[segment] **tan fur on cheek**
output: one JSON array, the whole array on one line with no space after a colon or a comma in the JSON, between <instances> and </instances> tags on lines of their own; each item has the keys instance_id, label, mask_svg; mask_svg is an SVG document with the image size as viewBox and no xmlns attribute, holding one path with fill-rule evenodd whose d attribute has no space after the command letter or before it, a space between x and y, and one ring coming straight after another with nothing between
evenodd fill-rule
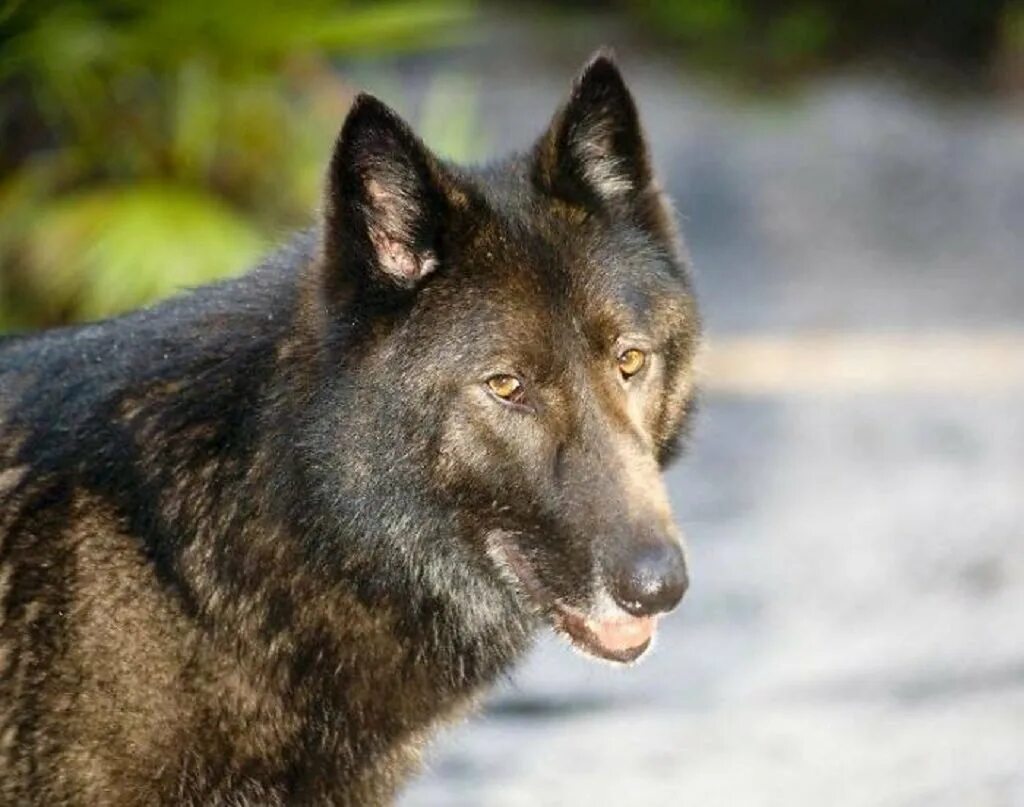
<instances>
[{"instance_id":1,"label":"tan fur on cheek","mask_svg":"<svg viewBox=\"0 0 1024 807\"><path fill-rule=\"evenodd\" d=\"M27 465L22 465L11 468L0 470L0 502L6 496L12 493L25 477L29 469Z\"/></svg>"},{"instance_id":2,"label":"tan fur on cheek","mask_svg":"<svg viewBox=\"0 0 1024 807\"><path fill-rule=\"evenodd\" d=\"M18 501L19 497L14 494L27 475L30 468L25 465L0 470L0 546L2 546L4 533L8 527L19 516Z\"/></svg>"},{"instance_id":3,"label":"tan fur on cheek","mask_svg":"<svg viewBox=\"0 0 1024 807\"><path fill-rule=\"evenodd\" d=\"M664 419L664 427L665 434L661 435L662 439L667 439L679 429L689 412L695 389L697 375L694 368L694 361L690 360L677 369L667 388L667 392L662 410L668 414Z\"/></svg>"}]
</instances>

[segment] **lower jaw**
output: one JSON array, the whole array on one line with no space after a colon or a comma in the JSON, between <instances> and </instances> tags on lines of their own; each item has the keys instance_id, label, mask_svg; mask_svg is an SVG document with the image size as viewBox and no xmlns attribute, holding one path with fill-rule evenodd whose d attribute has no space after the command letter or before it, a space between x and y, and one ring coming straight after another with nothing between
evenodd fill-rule
<instances>
[{"instance_id":1,"label":"lower jaw","mask_svg":"<svg viewBox=\"0 0 1024 807\"><path fill-rule=\"evenodd\" d=\"M608 622L599 622L590 618L584 612L559 604L554 608L554 623L557 631L565 635L575 648L590 656L618 663L629 663L637 660L648 650L653 640L656 628L655 620L651 617L637 618L624 615Z\"/></svg>"},{"instance_id":2,"label":"lower jaw","mask_svg":"<svg viewBox=\"0 0 1024 807\"><path fill-rule=\"evenodd\" d=\"M599 627L608 623L591 617L586 613L570 606L550 596L540 581L526 557L510 542L503 540L501 533L494 533L489 537L488 549L497 560L511 570L538 610L546 611L555 630L565 636L574 647L588 656L623 664L638 660L652 644L657 622L651 617L639 618L631 617L622 612L611 621L629 627L624 631L616 631L615 642L601 641L601 634L609 635ZM632 635L637 641L628 641Z\"/></svg>"}]
</instances>

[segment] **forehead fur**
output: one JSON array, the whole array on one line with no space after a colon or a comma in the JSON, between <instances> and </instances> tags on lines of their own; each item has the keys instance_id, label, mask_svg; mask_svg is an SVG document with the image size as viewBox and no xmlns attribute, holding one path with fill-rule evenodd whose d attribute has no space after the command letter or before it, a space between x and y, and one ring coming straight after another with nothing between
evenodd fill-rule
<instances>
[{"instance_id":1,"label":"forehead fur","mask_svg":"<svg viewBox=\"0 0 1024 807\"><path fill-rule=\"evenodd\" d=\"M482 363L496 356L510 356L528 365L553 369L554 357L587 349L604 350L616 337L632 333L648 339L653 346L677 337L686 329L691 303L685 269L675 261L672 253L637 227L596 216L567 214L560 204L529 188L514 189L507 176L505 184L490 183L487 210L476 210L472 238L456 240L435 276L421 289L410 326L421 334L416 339L428 350L442 342L452 360L474 357ZM514 199L497 199L499 188Z\"/></svg>"},{"instance_id":2,"label":"forehead fur","mask_svg":"<svg viewBox=\"0 0 1024 807\"><path fill-rule=\"evenodd\" d=\"M602 315L609 310L619 310L641 330L660 306L684 310L691 293L686 267L678 260L672 247L630 222L582 211L532 186L527 175L514 163L470 177L485 204L473 210L472 237L453 244L435 288L423 288L424 297L444 297L450 305L452 296L462 291L478 309L480 317L491 309L498 316L509 312L533 326L559 312L579 319Z\"/></svg>"}]
</instances>

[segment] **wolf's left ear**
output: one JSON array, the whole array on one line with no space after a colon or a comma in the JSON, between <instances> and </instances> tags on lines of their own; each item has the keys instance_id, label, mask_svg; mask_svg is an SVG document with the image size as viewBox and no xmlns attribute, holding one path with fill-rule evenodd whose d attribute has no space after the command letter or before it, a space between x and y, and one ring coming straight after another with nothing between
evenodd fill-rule
<instances>
[{"instance_id":1,"label":"wolf's left ear","mask_svg":"<svg viewBox=\"0 0 1024 807\"><path fill-rule=\"evenodd\" d=\"M556 114L547 131L537 144L535 154L535 179L547 192L589 207L615 208L631 204L649 189L653 180L651 165L635 103L617 67L608 53L600 51L586 65L575 81L569 98Z\"/></svg>"},{"instance_id":2,"label":"wolf's left ear","mask_svg":"<svg viewBox=\"0 0 1024 807\"><path fill-rule=\"evenodd\" d=\"M327 181L324 220L324 251L329 270L341 275L334 283L354 283L381 288L412 289L438 266L440 233L446 208L439 163L399 116L372 95L358 95L345 121L331 159Z\"/></svg>"}]
</instances>

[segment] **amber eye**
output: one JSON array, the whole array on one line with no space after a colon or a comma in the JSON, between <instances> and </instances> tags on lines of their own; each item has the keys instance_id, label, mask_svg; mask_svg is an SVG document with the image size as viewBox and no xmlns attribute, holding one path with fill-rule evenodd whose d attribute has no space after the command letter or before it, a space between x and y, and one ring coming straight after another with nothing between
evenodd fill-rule
<instances>
[{"instance_id":1,"label":"amber eye","mask_svg":"<svg viewBox=\"0 0 1024 807\"><path fill-rule=\"evenodd\" d=\"M486 381L487 385L491 392L498 397L506 401L515 402L519 400L522 396L522 383L518 378L512 375L501 374L493 376Z\"/></svg>"},{"instance_id":2,"label":"amber eye","mask_svg":"<svg viewBox=\"0 0 1024 807\"><path fill-rule=\"evenodd\" d=\"M618 366L623 377L627 379L637 374L645 366L646 357L644 353L637 349L627 349L618 356Z\"/></svg>"}]
</instances>

